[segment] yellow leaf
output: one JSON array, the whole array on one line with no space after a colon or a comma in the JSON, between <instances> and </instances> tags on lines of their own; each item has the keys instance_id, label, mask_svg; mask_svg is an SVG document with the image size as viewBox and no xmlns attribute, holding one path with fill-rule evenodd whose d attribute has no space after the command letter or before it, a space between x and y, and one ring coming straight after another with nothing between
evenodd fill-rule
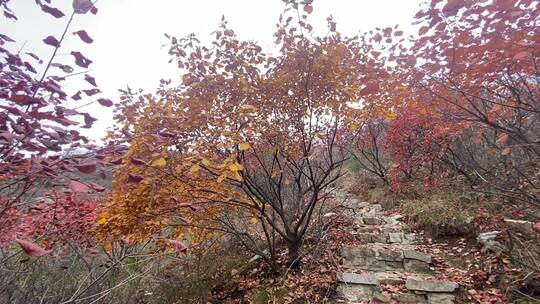
<instances>
[{"instance_id":1,"label":"yellow leaf","mask_svg":"<svg viewBox=\"0 0 540 304\"><path fill-rule=\"evenodd\" d=\"M217 181L219 183L223 182L225 180L226 176L227 175L224 174L220 175Z\"/></svg>"},{"instance_id":2,"label":"yellow leaf","mask_svg":"<svg viewBox=\"0 0 540 304\"><path fill-rule=\"evenodd\" d=\"M385 120L388 122L390 122L398 115L394 112L390 112L392 113L389 113L385 115Z\"/></svg>"},{"instance_id":3,"label":"yellow leaf","mask_svg":"<svg viewBox=\"0 0 540 304\"><path fill-rule=\"evenodd\" d=\"M206 166L210 166L210 163L207 159L203 158L202 160L202 164Z\"/></svg>"},{"instance_id":4,"label":"yellow leaf","mask_svg":"<svg viewBox=\"0 0 540 304\"><path fill-rule=\"evenodd\" d=\"M107 242L103 244L103 247L106 252L111 252L113 248L113 244L111 242Z\"/></svg>"},{"instance_id":5,"label":"yellow leaf","mask_svg":"<svg viewBox=\"0 0 540 304\"><path fill-rule=\"evenodd\" d=\"M200 170L200 168L199 164L193 164L190 168L190 173L194 173Z\"/></svg>"},{"instance_id":6,"label":"yellow leaf","mask_svg":"<svg viewBox=\"0 0 540 304\"><path fill-rule=\"evenodd\" d=\"M152 164L153 166L160 167L164 167L167 163L167 161L163 157L153 161Z\"/></svg>"},{"instance_id":7,"label":"yellow leaf","mask_svg":"<svg viewBox=\"0 0 540 304\"><path fill-rule=\"evenodd\" d=\"M97 221L97 225L104 225L107 221L108 220L104 217L99 217L101 218Z\"/></svg>"},{"instance_id":8,"label":"yellow leaf","mask_svg":"<svg viewBox=\"0 0 540 304\"><path fill-rule=\"evenodd\" d=\"M235 172L243 170L243 166L240 164L238 163L234 163L229 165L229 169L234 172Z\"/></svg>"},{"instance_id":9,"label":"yellow leaf","mask_svg":"<svg viewBox=\"0 0 540 304\"><path fill-rule=\"evenodd\" d=\"M254 217L253 216L250 220L250 223L253 224L257 224L258 223L258 219Z\"/></svg>"},{"instance_id":10,"label":"yellow leaf","mask_svg":"<svg viewBox=\"0 0 540 304\"><path fill-rule=\"evenodd\" d=\"M239 150L241 150L241 151L249 149L251 146L250 147L249 143L242 143L240 144L239 145Z\"/></svg>"},{"instance_id":11,"label":"yellow leaf","mask_svg":"<svg viewBox=\"0 0 540 304\"><path fill-rule=\"evenodd\" d=\"M234 176L236 180L242 182L243 180L242 176L237 172L235 172L235 176Z\"/></svg>"}]
</instances>

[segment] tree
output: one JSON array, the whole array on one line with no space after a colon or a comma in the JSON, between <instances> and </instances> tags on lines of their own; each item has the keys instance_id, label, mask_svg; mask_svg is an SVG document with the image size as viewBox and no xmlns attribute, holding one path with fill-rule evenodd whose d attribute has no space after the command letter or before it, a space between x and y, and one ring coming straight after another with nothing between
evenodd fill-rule
<instances>
[{"instance_id":1,"label":"tree","mask_svg":"<svg viewBox=\"0 0 540 304\"><path fill-rule=\"evenodd\" d=\"M433 1L429 7L415 15L421 24L419 35L410 51L418 57L420 63L410 75L409 80L423 99L431 103L446 103L445 108L452 108L452 118L459 123L463 123L476 134L473 138L480 142L485 141L490 151L497 152L488 164L484 163L479 167L473 162L463 163L469 166L468 170L480 175L480 179L488 183L497 193L537 205L539 201L538 195L539 181L534 172L538 171L539 141L539 93L538 86L539 26L540 5L535 1L499 1L487 2Z\"/></svg>"},{"instance_id":2,"label":"tree","mask_svg":"<svg viewBox=\"0 0 540 304\"><path fill-rule=\"evenodd\" d=\"M388 173L390 162L384 150L386 133L388 128L388 124L385 120L377 118L372 118L363 126L360 129L356 143L356 148L352 155L359 165L361 169L371 174L376 176L385 184L389 184Z\"/></svg>"},{"instance_id":3,"label":"tree","mask_svg":"<svg viewBox=\"0 0 540 304\"><path fill-rule=\"evenodd\" d=\"M78 15L90 12L96 15L97 9L89 0L75 0L73 4L73 11L67 16L59 9L50 5L50 1L36 1L36 5L46 14L55 19L64 19L66 24L62 33L45 37L42 42L51 47L51 56L44 61L31 51L24 48L16 49L15 40L7 35L0 34L0 123L0 219L4 222L18 221L34 208L32 197L43 196L47 190L56 189L60 191L70 188L71 180L80 180L71 172L93 173L96 169L96 152L68 155L64 152L76 149L88 151L93 148L86 137L81 135L80 128L90 128L95 120L91 115L80 110L86 104L81 104L83 93L88 99L101 92L97 87L96 81L86 70L92 62L79 51L70 51L70 58L81 70L77 71L70 64L59 61L58 54L64 41L73 37L87 44L92 43L92 39L86 31L81 29L71 33L72 22ZM83 73L89 88L80 90L70 97L62 85L67 79ZM17 22L17 15L9 8L10 0L2 0L0 6L7 21ZM105 106L111 106L113 102L103 97L96 101ZM88 184L100 192L103 188L96 184ZM71 105L70 100L75 101L76 105Z\"/></svg>"},{"instance_id":4,"label":"tree","mask_svg":"<svg viewBox=\"0 0 540 304\"><path fill-rule=\"evenodd\" d=\"M262 256L276 268L277 251L281 242L287 247L288 265L296 265L304 236L320 207L330 195L330 187L342 174L343 163L349 154L352 142L349 133L360 125L354 118L361 116L354 106L376 81L371 73L379 63L366 56L363 41L357 37L342 37L335 29L335 23L329 18L329 35L316 37L306 19L312 8L307 0L300 4L291 1L288 5L291 9L282 16L276 34L275 54L265 53L256 42L239 40L223 19L214 40L209 46L200 43L194 35L179 39L171 36L170 53L184 72L180 86L171 88L165 80L155 95L142 95L126 90L117 109L118 131L110 136L119 144L129 142L129 150L111 156L110 161L118 165L115 178L113 200L109 209L103 216L103 238L126 236L136 239L155 234L168 238L183 237L183 228L172 230L164 228L188 226L192 229L217 230L235 235L244 246Z\"/></svg>"}]
</instances>

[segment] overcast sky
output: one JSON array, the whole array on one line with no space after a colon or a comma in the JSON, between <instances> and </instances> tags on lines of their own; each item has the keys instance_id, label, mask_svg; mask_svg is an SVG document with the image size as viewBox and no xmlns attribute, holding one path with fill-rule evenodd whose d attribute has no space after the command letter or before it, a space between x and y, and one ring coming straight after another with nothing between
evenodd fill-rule
<instances>
[{"instance_id":1,"label":"overcast sky","mask_svg":"<svg viewBox=\"0 0 540 304\"><path fill-rule=\"evenodd\" d=\"M141 88L150 92L157 87L159 80L178 77L179 73L172 64L168 64L167 48L162 46L167 43L164 32L180 37L194 32L204 41L209 41L209 34L217 28L222 14L227 18L230 27L242 38L257 41L264 47L271 47L276 23L284 7L280 0L113 0L100 0L96 5L99 10L97 15L78 15L72 27L73 32L84 28L95 41L90 45L85 45L76 37L70 35L62 46L60 56L70 59L68 54L73 50L79 50L94 62L90 66L90 74L95 77L103 94L113 100L118 98L118 89L128 86L134 89ZM352 35L378 27L393 26L397 24L407 33L414 15L419 8L421 0L314 0L314 13L309 17L317 32L327 32L326 17L332 14L337 24L337 29L347 35ZM8 34L18 42L19 47L27 40L24 50L36 52L43 58L48 58L52 52L52 47L45 45L41 40L50 34L59 37L68 18L57 19L41 12L33 0L13 0L10 5L20 20L16 22L0 21L1 33ZM96 104L84 109L98 119L93 130L84 132L96 140L104 136L105 130L113 124L112 111ZM53 0L52 5L61 8L67 16L71 11L71 0ZM68 89L88 88L89 85L80 79L72 78L68 84ZM70 106L86 103L70 101Z\"/></svg>"}]
</instances>

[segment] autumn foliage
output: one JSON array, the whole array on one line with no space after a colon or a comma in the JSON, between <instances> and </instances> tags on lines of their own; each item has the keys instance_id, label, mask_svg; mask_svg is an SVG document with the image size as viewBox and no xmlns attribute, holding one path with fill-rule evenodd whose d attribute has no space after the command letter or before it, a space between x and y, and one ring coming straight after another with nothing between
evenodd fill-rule
<instances>
[{"instance_id":1,"label":"autumn foliage","mask_svg":"<svg viewBox=\"0 0 540 304\"><path fill-rule=\"evenodd\" d=\"M240 39L223 18L207 43L193 34L183 37L167 36L171 61L179 68L177 80L163 80L153 93L124 88L117 103L101 95L97 80L88 71L92 63L83 50L67 50L62 47L66 39L77 39L83 47L95 41L86 30L72 27L78 15L99 13L93 1L73 0L71 13L63 12L47 0L35 2L46 16L65 23L64 31L43 37L42 42L50 48L51 56L42 59L30 50L15 48L15 39L0 33L0 222L0 247L8 251L14 248L36 258L60 257L75 252L96 279L87 288L96 287L101 278L80 253L91 247L94 255L100 250L108 260L99 264L114 268L125 260L150 255L192 256L211 241L220 242L225 239L262 258L273 274L301 266L307 241L313 241L315 225L323 223L322 216L351 159L357 161L363 173L378 180L392 192L403 193L419 185L429 189L458 186L532 211L529 219L539 223L540 190L540 75L540 3L532 0L503 0L485 1L431 0L414 16L415 34L408 36L398 26L375 29L350 38L341 34L331 16L327 20L328 27L323 35L309 23L314 6L311 0L284 0L285 9L276 27L274 45L267 50L254 41ZM84 111L84 105L95 102L114 111L114 124L101 148L81 134L81 128L91 128L96 119ZM0 0L0 8L9 22L18 21L7 0ZM80 87L68 92L65 83L72 77L78 77ZM80 285L70 300L83 298ZM325 273L324 287L333 279ZM321 299L307 290L310 299Z\"/></svg>"}]
</instances>

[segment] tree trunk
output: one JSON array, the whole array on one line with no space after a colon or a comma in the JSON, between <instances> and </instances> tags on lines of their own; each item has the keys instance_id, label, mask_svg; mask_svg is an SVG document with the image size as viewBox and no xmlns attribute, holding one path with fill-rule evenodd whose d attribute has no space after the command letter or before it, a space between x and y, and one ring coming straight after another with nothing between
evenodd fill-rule
<instances>
[{"instance_id":1,"label":"tree trunk","mask_svg":"<svg viewBox=\"0 0 540 304\"><path fill-rule=\"evenodd\" d=\"M300 261L299 250L301 246L301 240L299 239L294 239L294 241L290 241L287 243L288 253L288 265L286 265L290 268L296 268L300 265Z\"/></svg>"}]
</instances>

